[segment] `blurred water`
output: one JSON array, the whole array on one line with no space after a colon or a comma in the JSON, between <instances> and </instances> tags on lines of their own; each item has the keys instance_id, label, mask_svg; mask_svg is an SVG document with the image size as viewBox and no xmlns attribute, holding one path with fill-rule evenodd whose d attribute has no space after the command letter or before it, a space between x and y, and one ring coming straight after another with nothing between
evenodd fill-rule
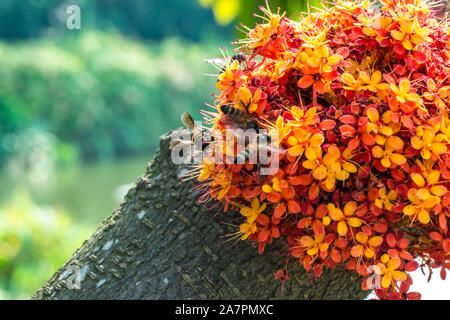
<instances>
[{"instance_id":1,"label":"blurred water","mask_svg":"<svg viewBox=\"0 0 450 320\"><path fill-rule=\"evenodd\" d=\"M0 175L0 207L9 201L14 190L19 188L26 189L30 193L37 204L47 206L64 209L77 221L90 224L97 224L110 215L115 206L119 204L130 187L137 177L144 173L147 165L153 155L136 157L108 162L86 164L69 168L55 169L47 179L36 183L31 183L29 179L22 178L18 180L17 175L8 168L4 168Z\"/></svg>"}]
</instances>

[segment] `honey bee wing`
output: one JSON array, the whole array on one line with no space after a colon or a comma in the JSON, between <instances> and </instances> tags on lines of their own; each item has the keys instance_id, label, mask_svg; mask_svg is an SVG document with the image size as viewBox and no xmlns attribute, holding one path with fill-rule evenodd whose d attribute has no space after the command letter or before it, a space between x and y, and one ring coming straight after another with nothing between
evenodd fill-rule
<instances>
[{"instance_id":1,"label":"honey bee wing","mask_svg":"<svg viewBox=\"0 0 450 320\"><path fill-rule=\"evenodd\" d=\"M193 130L195 130L195 124L193 119L191 115L187 112L186 112L181 116L181 120L184 125L189 128Z\"/></svg>"},{"instance_id":2,"label":"honey bee wing","mask_svg":"<svg viewBox=\"0 0 450 320\"><path fill-rule=\"evenodd\" d=\"M207 63L212 64L212 65L221 69L225 67L227 63L226 62L224 59L220 58L216 58L214 59L210 59L206 60Z\"/></svg>"}]
</instances>

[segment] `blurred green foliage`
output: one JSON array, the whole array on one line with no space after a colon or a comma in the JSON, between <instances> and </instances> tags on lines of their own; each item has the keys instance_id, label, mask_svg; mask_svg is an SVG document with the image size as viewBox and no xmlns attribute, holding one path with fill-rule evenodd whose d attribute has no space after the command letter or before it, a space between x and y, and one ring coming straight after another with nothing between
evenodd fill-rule
<instances>
[{"instance_id":1,"label":"blurred green foliage","mask_svg":"<svg viewBox=\"0 0 450 320\"><path fill-rule=\"evenodd\" d=\"M196 115L205 102L210 102L209 93L213 90L215 81L212 77L202 76L201 72L216 72L205 63L205 59L217 56L217 47L188 43L181 40L172 39L146 46L118 35L84 31L80 36L72 36L56 42L44 39L17 44L0 43L0 58L2 65L0 74L0 160L7 156L17 135L32 126L53 134L60 142L58 149L61 158L77 158L76 151L81 159L88 160L116 158L125 155L151 153L157 146L159 135L180 125L179 116L184 111L189 111Z\"/></svg>"},{"instance_id":2,"label":"blurred green foliage","mask_svg":"<svg viewBox=\"0 0 450 320\"><path fill-rule=\"evenodd\" d=\"M0 299L29 299L36 289L43 285L50 275L63 265L68 258L82 243L81 239L85 239L94 231L92 227L87 227L80 223L76 223L63 211L48 207L41 207L34 204L26 192L16 191L10 202L0 209Z\"/></svg>"},{"instance_id":3,"label":"blurred green foliage","mask_svg":"<svg viewBox=\"0 0 450 320\"><path fill-rule=\"evenodd\" d=\"M43 35L48 36L63 35L67 32L65 22L67 15L65 9L70 5L79 5L81 10L82 24L82 29L111 30L116 30L125 35L157 40L175 36L194 41L199 41L207 37L214 37L219 34L223 36L229 35L230 29L216 26L211 11L202 9L198 4L196 0L71 0L0 0L0 38L9 39L18 39L35 38Z\"/></svg>"},{"instance_id":4,"label":"blurred green foliage","mask_svg":"<svg viewBox=\"0 0 450 320\"><path fill-rule=\"evenodd\" d=\"M256 22L261 23L260 18L255 18L254 14L262 15L258 8L262 6L266 7L266 0L247 0L243 1L235 0L198 0L199 4L204 7L211 7L217 22L222 25L226 25L232 22L237 18L237 23L242 23L252 28ZM278 8L280 8L280 13L287 12L287 17L295 17L299 12L308 12L308 4L313 7L315 6L319 6L321 2L320 0L268 0L269 6L272 12L277 12Z\"/></svg>"}]
</instances>

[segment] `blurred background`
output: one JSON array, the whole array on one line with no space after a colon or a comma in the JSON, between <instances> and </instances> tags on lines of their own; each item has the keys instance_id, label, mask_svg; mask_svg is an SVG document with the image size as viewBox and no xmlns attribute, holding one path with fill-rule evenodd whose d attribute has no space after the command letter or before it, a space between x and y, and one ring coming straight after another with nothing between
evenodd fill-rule
<instances>
[{"instance_id":1,"label":"blurred background","mask_svg":"<svg viewBox=\"0 0 450 320\"><path fill-rule=\"evenodd\" d=\"M220 57L219 45L232 49L230 42L241 36L234 26L240 22L252 27L256 20L253 15L265 0L0 0L0 299L28 299L71 255L121 201L128 188L145 169L158 146L160 135L180 126L180 114L187 110L197 119L204 103L213 101L210 94L215 89L215 79L201 74L216 72L204 60ZM273 11L279 6L291 15L307 8L304 0L269 0ZM81 29L69 30L66 23L70 16L66 10L72 4L80 7Z\"/></svg>"},{"instance_id":2,"label":"blurred background","mask_svg":"<svg viewBox=\"0 0 450 320\"><path fill-rule=\"evenodd\" d=\"M121 201L129 186L143 171L158 146L160 135L181 125L179 120L181 112L188 111L199 119L198 111L205 102L212 102L210 94L215 87L215 79L201 74L216 72L204 60L220 57L219 46L232 47L230 43L239 35L235 28L238 20L251 25L254 21L253 13L264 0L33 0L1 0L0 5L0 282L0 299L26 299L58 269ZM66 21L71 17L66 10L72 4L80 7L81 29L68 29ZM273 6L290 7L293 11L304 7L303 1L271 1Z\"/></svg>"}]
</instances>

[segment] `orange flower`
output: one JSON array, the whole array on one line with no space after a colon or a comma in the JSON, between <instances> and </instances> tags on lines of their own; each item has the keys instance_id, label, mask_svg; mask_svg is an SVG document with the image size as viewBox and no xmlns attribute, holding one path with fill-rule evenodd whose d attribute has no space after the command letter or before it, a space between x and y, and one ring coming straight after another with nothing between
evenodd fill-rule
<instances>
[{"instance_id":1,"label":"orange flower","mask_svg":"<svg viewBox=\"0 0 450 320\"><path fill-rule=\"evenodd\" d=\"M202 170L199 177L198 176L198 181L204 181L208 179L209 179L215 168L215 163L214 158L208 157L204 157L202 160L202 165L203 163Z\"/></svg>"},{"instance_id":2,"label":"orange flower","mask_svg":"<svg viewBox=\"0 0 450 320\"><path fill-rule=\"evenodd\" d=\"M319 252L324 253L328 252L329 244L326 242L324 242L325 236L324 234L318 234L320 235L315 234L314 239L309 236L305 236L301 237L298 241L299 245L305 250L308 255L312 256L316 256Z\"/></svg>"},{"instance_id":3,"label":"orange flower","mask_svg":"<svg viewBox=\"0 0 450 320\"><path fill-rule=\"evenodd\" d=\"M375 201L375 204L378 208L383 209L383 206L386 210L391 211L394 205L394 203L393 202L397 200L397 193L393 190L389 190L388 194L387 192L386 194L386 189L387 188L383 187L378 190L378 197Z\"/></svg>"},{"instance_id":4,"label":"orange flower","mask_svg":"<svg viewBox=\"0 0 450 320\"><path fill-rule=\"evenodd\" d=\"M226 194L227 194L231 187L232 181L232 173L230 172L222 171L213 177L213 182L212 180L211 184L214 194L216 194L216 198L219 200L224 199Z\"/></svg>"},{"instance_id":5,"label":"orange flower","mask_svg":"<svg viewBox=\"0 0 450 320\"><path fill-rule=\"evenodd\" d=\"M344 236L346 235L348 230L348 226L356 228L362 225L362 220L356 217L352 217L355 213L357 206L356 201L350 201L345 204L343 211L335 206L332 202L327 205L328 210L328 214L331 219L338 222L337 229L339 235Z\"/></svg>"},{"instance_id":6,"label":"orange flower","mask_svg":"<svg viewBox=\"0 0 450 320\"><path fill-rule=\"evenodd\" d=\"M304 129L302 128L293 128L293 135L290 136L287 141L290 146L288 150L289 155L296 157L301 157L305 151L311 154L318 154L324 139L323 135L319 133L312 134Z\"/></svg>"},{"instance_id":7,"label":"orange flower","mask_svg":"<svg viewBox=\"0 0 450 320\"><path fill-rule=\"evenodd\" d=\"M389 87L390 86L386 83L379 83L382 81L382 77L381 72L377 70L370 76L367 72L363 71L359 72L359 77L361 80L363 84L362 88L373 92L382 91L386 91Z\"/></svg>"},{"instance_id":8,"label":"orange flower","mask_svg":"<svg viewBox=\"0 0 450 320\"><path fill-rule=\"evenodd\" d=\"M375 248L379 246L383 243L383 238L380 236L376 236L369 238L367 234L363 232L358 232L355 237L356 241L360 244L357 244L351 248L351 255L356 258L364 255L366 258L370 259L375 258Z\"/></svg>"},{"instance_id":9,"label":"orange flower","mask_svg":"<svg viewBox=\"0 0 450 320\"><path fill-rule=\"evenodd\" d=\"M270 19L268 24L264 24L256 26L256 28L249 33L250 39L248 43L248 47L251 48L261 47L267 44L273 34L276 34L279 25L282 17L279 15L271 15Z\"/></svg>"},{"instance_id":10,"label":"orange flower","mask_svg":"<svg viewBox=\"0 0 450 320\"><path fill-rule=\"evenodd\" d=\"M411 144L413 148L417 150L421 150L422 159L427 160L431 158L431 155L438 156L446 152L447 152L447 146L444 142L447 138L442 134L436 134L433 128L420 126L416 128L416 135L411 138Z\"/></svg>"},{"instance_id":11,"label":"orange flower","mask_svg":"<svg viewBox=\"0 0 450 320\"><path fill-rule=\"evenodd\" d=\"M447 108L444 99L447 99L450 95L450 87L448 86L444 86L438 89L434 80L430 78L430 79L427 80L427 87L428 91L423 94L423 96L426 100L431 102L435 104L438 108L442 110L446 110Z\"/></svg>"},{"instance_id":12,"label":"orange flower","mask_svg":"<svg viewBox=\"0 0 450 320\"><path fill-rule=\"evenodd\" d=\"M244 105L250 114L251 113L256 112L258 109L258 103L260 100L262 93L261 89L257 89L253 95L252 94L250 90L246 87L240 87L238 91L238 96L240 100Z\"/></svg>"},{"instance_id":13,"label":"orange flower","mask_svg":"<svg viewBox=\"0 0 450 320\"><path fill-rule=\"evenodd\" d=\"M417 103L421 100L419 95L415 93L411 93L411 87L410 83L408 79L401 79L398 87L394 84L390 83L390 88L392 91L397 101L401 103L405 103L408 101L412 102Z\"/></svg>"},{"instance_id":14,"label":"orange flower","mask_svg":"<svg viewBox=\"0 0 450 320\"><path fill-rule=\"evenodd\" d=\"M291 111L292 115L296 121L289 122L294 126L312 126L318 123L319 119L317 115L316 116L317 108L313 107L310 108L306 110L300 108L296 106L292 106Z\"/></svg>"},{"instance_id":15,"label":"orange flower","mask_svg":"<svg viewBox=\"0 0 450 320\"><path fill-rule=\"evenodd\" d=\"M226 65L224 72L219 75L218 80L216 84L217 90L218 88L222 92L218 99L223 99L229 95L230 95L231 100L235 100L237 91L243 85L245 81L242 75L242 70L238 69L240 63L236 60L230 64Z\"/></svg>"},{"instance_id":16,"label":"orange flower","mask_svg":"<svg viewBox=\"0 0 450 320\"><path fill-rule=\"evenodd\" d=\"M376 146L372 148L372 153L375 158L381 158L381 164L386 168L390 168L392 164L398 165L402 165L407 162L406 158L401 154L396 152L396 151L400 152L403 148L404 144L402 139L396 136L390 136L386 141L384 151L380 146Z\"/></svg>"},{"instance_id":17,"label":"orange flower","mask_svg":"<svg viewBox=\"0 0 450 320\"><path fill-rule=\"evenodd\" d=\"M428 224L430 220L430 216L429 211L436 206L440 201L440 197L436 196L430 194L427 189L421 189L422 191L415 188L408 189L408 200L412 203L404 207L403 213L408 216L414 221L417 219L423 224Z\"/></svg>"},{"instance_id":18,"label":"orange flower","mask_svg":"<svg viewBox=\"0 0 450 320\"><path fill-rule=\"evenodd\" d=\"M244 216L246 217L246 221L247 223L251 223L255 222L259 214L263 212L266 208L266 204L260 204L258 198L253 198L252 202L251 203L251 207L245 207L245 206L240 209L240 213Z\"/></svg>"},{"instance_id":19,"label":"orange flower","mask_svg":"<svg viewBox=\"0 0 450 320\"><path fill-rule=\"evenodd\" d=\"M380 269L381 276L383 274L381 285L384 288L388 288L391 284L394 285L394 281L398 281L402 282L406 280L408 276L404 272L397 270L401 265L401 260L399 257L391 258L386 254L383 254L381 258L381 262L377 264Z\"/></svg>"},{"instance_id":20,"label":"orange flower","mask_svg":"<svg viewBox=\"0 0 450 320\"><path fill-rule=\"evenodd\" d=\"M297 86L304 89L308 88L314 85L314 91L320 94L330 91L329 84L334 77L332 73L337 67L337 66L342 59L342 56L333 53L331 49L325 45L321 44L314 46L311 44L305 43L303 45L303 49L296 58L296 65L301 67L301 71L303 72L304 76L299 79Z\"/></svg>"}]
</instances>

